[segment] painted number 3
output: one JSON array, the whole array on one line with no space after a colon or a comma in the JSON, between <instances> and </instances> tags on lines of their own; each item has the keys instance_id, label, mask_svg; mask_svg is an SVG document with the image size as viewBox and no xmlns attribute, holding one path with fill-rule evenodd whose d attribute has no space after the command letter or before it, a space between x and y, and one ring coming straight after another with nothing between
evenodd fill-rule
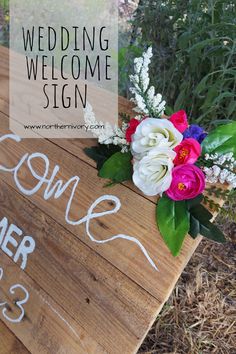
<instances>
[{"instance_id":1,"label":"painted number 3","mask_svg":"<svg viewBox=\"0 0 236 354\"><path fill-rule=\"evenodd\" d=\"M26 304L29 298L29 294L27 290L21 285L19 284L15 284L9 289L9 293L12 295L14 295L16 290L19 289L24 293L24 297L22 300L18 300L15 305L19 308L21 312L19 317L14 319L14 318L9 317L7 314L8 310L7 306L7 302L0 302L0 307L3 307L2 311L2 315L3 315L5 319L12 323L20 323L22 320L25 314L25 309L24 311L23 305ZM0 280L1 282L4 273L2 268L0 268Z\"/></svg>"}]
</instances>

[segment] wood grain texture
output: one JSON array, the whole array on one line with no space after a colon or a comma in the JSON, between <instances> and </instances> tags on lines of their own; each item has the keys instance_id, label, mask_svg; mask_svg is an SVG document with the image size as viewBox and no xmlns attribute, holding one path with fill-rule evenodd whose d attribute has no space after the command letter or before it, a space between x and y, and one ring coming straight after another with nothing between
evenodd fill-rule
<instances>
[{"instance_id":1,"label":"wood grain texture","mask_svg":"<svg viewBox=\"0 0 236 354\"><path fill-rule=\"evenodd\" d=\"M61 198L45 200L43 196L44 186L34 196L25 196L20 193L10 173L0 172L0 220L5 216L13 223L23 230L24 234L32 235L36 242L35 252L29 256L27 266L24 271L0 250L0 264L6 271L6 276L0 283L3 292L6 296L10 283L20 281L30 289L30 299L26 306L26 316L20 325L13 325L3 321L32 354L49 353L95 353L128 354L136 352L148 330L170 294L183 269L200 241L187 238L180 256L175 258L170 254L157 229L155 221L155 198L145 198L131 183L104 189L104 180L98 178L94 163L83 153L83 148L95 144L96 140L78 139L65 140L25 139L19 144L9 140L0 144L0 164L14 167L24 154L38 152L45 154L50 160L49 176L57 164L61 167L54 182L61 179L64 183L75 174L81 178L74 197L70 213L70 219L75 220L84 216L95 199L105 194L113 194L121 200L122 209L116 214L93 220L91 224L91 233L99 240L121 233L136 237L144 246L159 268L159 273L151 267L137 245L128 241L120 240L101 245L92 242L87 236L84 225L72 226L65 221L66 206L71 193L71 187L67 189ZM9 95L8 50L0 46L0 136L9 132ZM37 182L25 163L19 171L19 179L25 188L33 188ZM42 175L45 168L44 162L38 158L31 162L38 174ZM130 111L130 103L124 99L119 98L120 111ZM112 206L105 203L97 207L96 211L106 210ZM14 299L9 299L14 313Z\"/></svg>"},{"instance_id":2,"label":"wood grain texture","mask_svg":"<svg viewBox=\"0 0 236 354\"><path fill-rule=\"evenodd\" d=\"M18 292L14 296L10 296L9 291L10 285L20 283L30 292L30 298L25 307L25 316L20 324L13 324L6 320L1 316L3 321L7 326L21 341L30 352L34 354L42 354L40 353L55 354L61 353L76 354L93 353L100 354L105 352L83 329L79 324L64 312L58 304L54 301L40 288L38 284L31 279L25 272L19 270L19 267L0 250L1 265L5 270L3 279L1 282L1 290L8 302L8 307L9 315L13 318L18 316L18 310L15 303L20 295Z\"/></svg>"},{"instance_id":3,"label":"wood grain texture","mask_svg":"<svg viewBox=\"0 0 236 354\"><path fill-rule=\"evenodd\" d=\"M0 319L0 354L28 354L30 353L24 346L16 337L7 327Z\"/></svg>"},{"instance_id":4,"label":"wood grain texture","mask_svg":"<svg viewBox=\"0 0 236 354\"><path fill-rule=\"evenodd\" d=\"M21 227L25 234L33 236L37 246L33 255L29 259L25 272L51 297L72 317L83 326L86 331L95 334L96 341L102 344L107 350L112 347L114 353L124 352L132 349L148 328L153 315L153 310L161 305L140 287L136 283L132 282L114 267L99 256L54 221L4 183L0 181L0 221L6 214L10 222L14 222L17 214L17 222ZM104 333L108 334L104 338Z\"/></svg>"},{"instance_id":5,"label":"wood grain texture","mask_svg":"<svg viewBox=\"0 0 236 354\"><path fill-rule=\"evenodd\" d=\"M143 197L123 186L117 185L109 189L109 193L103 187L105 181L97 177L96 170L77 158L48 141L39 139L25 139L21 144L10 141L3 142L0 152L0 161L5 166L15 166L20 157L27 153L40 152L46 154L51 162L49 170L49 176L57 163L61 168L57 177L65 182L74 175L80 175L80 182L74 198L70 214L72 221L85 216L93 201L105 193L112 194L119 197L122 207L118 213L94 220L91 225L91 232L98 239L105 239L118 233L123 233L136 237L145 247L159 268L159 272L155 271L149 264L137 245L127 241L119 240L102 245L91 242L85 234L84 225L72 226L65 221L65 214L66 206L70 196L70 189L66 190L63 198L46 201L43 197L42 192L27 198L83 242L93 249L162 303L166 300L187 261L199 242L187 237L179 257L175 258L170 254L157 229L155 218L155 206ZM23 183L25 188L33 188L36 182L26 165L21 168L19 180ZM18 190L12 178L6 173L1 173L0 178L13 187L16 191ZM1 136L7 132L8 120L0 113L1 126L0 131ZM33 165L41 176L45 167L42 161L38 160ZM107 204L101 210L107 210Z\"/></svg>"}]
</instances>

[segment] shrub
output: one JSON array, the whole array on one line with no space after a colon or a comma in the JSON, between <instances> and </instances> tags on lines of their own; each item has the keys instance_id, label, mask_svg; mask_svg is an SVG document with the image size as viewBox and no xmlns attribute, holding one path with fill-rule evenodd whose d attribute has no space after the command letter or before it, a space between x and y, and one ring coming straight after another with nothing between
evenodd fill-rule
<instances>
[{"instance_id":1,"label":"shrub","mask_svg":"<svg viewBox=\"0 0 236 354\"><path fill-rule=\"evenodd\" d=\"M9 44L9 0L0 0L0 45L3 45L8 46Z\"/></svg>"},{"instance_id":2,"label":"shrub","mask_svg":"<svg viewBox=\"0 0 236 354\"><path fill-rule=\"evenodd\" d=\"M235 91L236 85L236 6L234 0L223 1L219 0L140 0L139 6L134 17L132 38L137 38L143 50L149 45L153 45L154 57L152 63L152 82L164 96L172 110L185 109L191 119L208 127L217 124L222 120L229 121L235 119L236 103ZM141 30L141 38L137 35Z\"/></svg>"}]
</instances>

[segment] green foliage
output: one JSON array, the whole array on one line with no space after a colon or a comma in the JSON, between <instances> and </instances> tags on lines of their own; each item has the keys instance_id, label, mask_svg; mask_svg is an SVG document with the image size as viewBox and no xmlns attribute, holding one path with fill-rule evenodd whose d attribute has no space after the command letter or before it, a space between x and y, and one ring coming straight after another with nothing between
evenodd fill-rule
<instances>
[{"instance_id":1,"label":"green foliage","mask_svg":"<svg viewBox=\"0 0 236 354\"><path fill-rule=\"evenodd\" d=\"M132 162L131 164L132 154L129 152L125 153L121 153L120 148L114 145L109 145L99 144L99 145L84 149L85 154L94 160L97 164L98 173L99 177L111 180L108 185L110 185L132 179Z\"/></svg>"},{"instance_id":2,"label":"green foliage","mask_svg":"<svg viewBox=\"0 0 236 354\"><path fill-rule=\"evenodd\" d=\"M96 146L94 146L90 148L85 148L84 150L85 154L95 161L97 164L97 169L100 170L103 165L108 158L109 158L115 153L121 150L120 149L118 146L112 145L99 144Z\"/></svg>"},{"instance_id":3,"label":"green foliage","mask_svg":"<svg viewBox=\"0 0 236 354\"><path fill-rule=\"evenodd\" d=\"M212 199L205 195L204 198L204 204L210 208L211 210L211 211L215 212L219 212L221 210L221 206Z\"/></svg>"},{"instance_id":4,"label":"green foliage","mask_svg":"<svg viewBox=\"0 0 236 354\"><path fill-rule=\"evenodd\" d=\"M189 230L189 218L187 209L185 201L176 202L170 199L166 196L164 196L157 202L156 216L157 224L160 231L164 240L171 252L174 257L178 255L182 245L185 237Z\"/></svg>"},{"instance_id":5,"label":"green foliage","mask_svg":"<svg viewBox=\"0 0 236 354\"><path fill-rule=\"evenodd\" d=\"M112 180L111 181L111 183L118 183L132 179L132 163L131 165L132 154L129 152L125 153L119 152L117 152L111 156L103 165L101 169L100 168L98 176L104 178Z\"/></svg>"},{"instance_id":6,"label":"green foliage","mask_svg":"<svg viewBox=\"0 0 236 354\"><path fill-rule=\"evenodd\" d=\"M211 220L213 215L203 206L203 205L200 204L190 207L189 211L190 217L190 229L189 234L194 238L196 238L198 234L199 234L209 239L220 243L224 243L225 242L225 238L223 234L210 220Z\"/></svg>"},{"instance_id":7,"label":"green foliage","mask_svg":"<svg viewBox=\"0 0 236 354\"><path fill-rule=\"evenodd\" d=\"M0 45L10 46L9 45L9 4L9 0L0 0Z\"/></svg>"},{"instance_id":8,"label":"green foliage","mask_svg":"<svg viewBox=\"0 0 236 354\"><path fill-rule=\"evenodd\" d=\"M9 0L0 0L0 7L7 11L9 10Z\"/></svg>"},{"instance_id":9,"label":"green foliage","mask_svg":"<svg viewBox=\"0 0 236 354\"><path fill-rule=\"evenodd\" d=\"M220 199L226 200L229 196L230 194L231 196L231 191L229 190L220 188L214 185L210 186L210 187L206 189L206 193L211 196L213 196L217 198L222 198Z\"/></svg>"},{"instance_id":10,"label":"green foliage","mask_svg":"<svg viewBox=\"0 0 236 354\"><path fill-rule=\"evenodd\" d=\"M152 84L163 94L168 103L174 110L185 109L193 122L199 123L208 128L217 124L235 119L236 103L235 97L236 79L236 5L234 0L181 0L140 0L133 25L137 32L141 30L142 36L139 40L144 50L148 45L153 45L154 56L152 64L151 75Z\"/></svg>"},{"instance_id":11,"label":"green foliage","mask_svg":"<svg viewBox=\"0 0 236 354\"><path fill-rule=\"evenodd\" d=\"M165 194L158 202L156 210L156 217L157 225L164 240L171 252L173 256L177 256L179 253L183 243L185 236L189 233L191 237L195 239L199 234L207 238L221 243L225 243L225 238L222 232L210 221L213 215L201 204L205 197L202 194L191 200L185 201L180 201L176 202L170 199Z\"/></svg>"},{"instance_id":12,"label":"green foliage","mask_svg":"<svg viewBox=\"0 0 236 354\"><path fill-rule=\"evenodd\" d=\"M120 119L121 117L122 122L129 123L131 119L131 116L128 114L124 112L120 112L119 115Z\"/></svg>"},{"instance_id":13,"label":"green foliage","mask_svg":"<svg viewBox=\"0 0 236 354\"><path fill-rule=\"evenodd\" d=\"M203 150L203 154L208 153L213 153L218 152L216 153L223 154L229 152L233 152L233 153L236 158L236 122L232 122L234 123L219 126L210 133L203 142L202 146Z\"/></svg>"},{"instance_id":14,"label":"green foliage","mask_svg":"<svg viewBox=\"0 0 236 354\"><path fill-rule=\"evenodd\" d=\"M223 207L221 207L211 199L205 196L204 197L204 203L210 207L212 211L220 211L219 217L220 216L223 220L224 218L223 224L224 222L228 223L229 221L234 222L236 222L236 189L230 190L226 189L222 189L215 186L212 186L206 189L207 196L208 195L222 200L225 202Z\"/></svg>"},{"instance_id":15,"label":"green foliage","mask_svg":"<svg viewBox=\"0 0 236 354\"><path fill-rule=\"evenodd\" d=\"M227 196L227 200L223 208L222 208L219 216L223 219L223 223L228 223L229 221L234 222L236 223L236 211L235 213L236 207L236 188L235 190L231 190Z\"/></svg>"}]
</instances>

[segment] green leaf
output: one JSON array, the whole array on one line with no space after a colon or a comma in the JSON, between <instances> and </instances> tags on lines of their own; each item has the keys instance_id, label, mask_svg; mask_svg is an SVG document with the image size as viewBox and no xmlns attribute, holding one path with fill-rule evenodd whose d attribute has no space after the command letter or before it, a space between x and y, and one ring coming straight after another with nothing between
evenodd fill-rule
<instances>
[{"instance_id":1,"label":"green leaf","mask_svg":"<svg viewBox=\"0 0 236 354\"><path fill-rule=\"evenodd\" d=\"M212 214L202 205L201 204L193 206L189 211L190 215L190 227L189 234L194 238L196 238L198 234L199 234L207 238L220 243L224 243L226 241L224 236L222 232L212 223L210 221L211 217L212 219Z\"/></svg>"},{"instance_id":2,"label":"green leaf","mask_svg":"<svg viewBox=\"0 0 236 354\"><path fill-rule=\"evenodd\" d=\"M232 98L230 97L234 98L235 97L235 93L234 93L227 91L228 92L223 92L219 95L217 96L213 102L213 105L219 104L218 103L226 98Z\"/></svg>"},{"instance_id":3,"label":"green leaf","mask_svg":"<svg viewBox=\"0 0 236 354\"><path fill-rule=\"evenodd\" d=\"M191 38L190 33L186 32L182 34L177 40L178 45L181 50L183 50L187 48L189 43L189 39Z\"/></svg>"},{"instance_id":4,"label":"green leaf","mask_svg":"<svg viewBox=\"0 0 236 354\"><path fill-rule=\"evenodd\" d=\"M213 130L207 137L204 141L202 145L203 150L203 154L210 153L214 153L216 152L221 154L229 152L233 152L233 153L236 158L236 143L235 145L236 137L236 122L233 122L233 123L222 125Z\"/></svg>"},{"instance_id":5,"label":"green leaf","mask_svg":"<svg viewBox=\"0 0 236 354\"><path fill-rule=\"evenodd\" d=\"M230 117L236 110L236 101L232 101L228 104L230 105L227 107L227 112Z\"/></svg>"},{"instance_id":6,"label":"green leaf","mask_svg":"<svg viewBox=\"0 0 236 354\"><path fill-rule=\"evenodd\" d=\"M200 49L204 48L205 46L210 44L216 41L219 41L220 39L216 37L214 38L212 38L204 40L195 44L187 50L190 52L193 50Z\"/></svg>"},{"instance_id":7,"label":"green leaf","mask_svg":"<svg viewBox=\"0 0 236 354\"><path fill-rule=\"evenodd\" d=\"M187 207L191 215L191 209L198 208L199 208L200 211L202 211L202 218L204 218L204 220L209 221L213 216L210 211L203 206L202 207L201 203L205 197L201 194L202 195L198 195L196 198L192 199L186 201Z\"/></svg>"},{"instance_id":8,"label":"green leaf","mask_svg":"<svg viewBox=\"0 0 236 354\"><path fill-rule=\"evenodd\" d=\"M166 244L174 257L178 255L182 245L185 237L189 230L190 225L189 222L189 217L186 202L182 201L176 202L170 199L166 195L158 201L156 212L156 218L158 227L163 238Z\"/></svg>"},{"instance_id":9,"label":"green leaf","mask_svg":"<svg viewBox=\"0 0 236 354\"><path fill-rule=\"evenodd\" d=\"M188 89L188 84L185 84L181 86L181 90L175 102L174 107L174 111L177 111L183 107L185 99L186 93L186 92Z\"/></svg>"},{"instance_id":10,"label":"green leaf","mask_svg":"<svg viewBox=\"0 0 236 354\"><path fill-rule=\"evenodd\" d=\"M116 152L120 150L120 148L116 146L110 145L99 144L98 146L94 146L90 148L85 148L84 150L85 154L95 161L97 164L97 168L99 171L107 159L113 155Z\"/></svg>"},{"instance_id":11,"label":"green leaf","mask_svg":"<svg viewBox=\"0 0 236 354\"><path fill-rule=\"evenodd\" d=\"M209 88L208 89L204 103L201 107L201 109L203 112L207 110L208 108L212 108L213 102L218 93L218 87L219 83L217 81L216 84Z\"/></svg>"},{"instance_id":12,"label":"green leaf","mask_svg":"<svg viewBox=\"0 0 236 354\"><path fill-rule=\"evenodd\" d=\"M190 215L190 225L189 234L193 239L197 238L197 237L200 233L200 226L199 222L194 216Z\"/></svg>"},{"instance_id":13,"label":"green leaf","mask_svg":"<svg viewBox=\"0 0 236 354\"><path fill-rule=\"evenodd\" d=\"M132 178L132 163L131 165L132 154L129 152L125 153L117 152L114 154L105 162L100 170L98 176L104 178L109 179L114 183L119 183L127 180L131 180Z\"/></svg>"},{"instance_id":14,"label":"green leaf","mask_svg":"<svg viewBox=\"0 0 236 354\"><path fill-rule=\"evenodd\" d=\"M188 210L194 206L198 205L199 203L200 205L203 199L204 198L202 194L201 194L199 195L193 199L190 199L186 201L187 206Z\"/></svg>"},{"instance_id":15,"label":"green leaf","mask_svg":"<svg viewBox=\"0 0 236 354\"><path fill-rule=\"evenodd\" d=\"M202 91L204 91L206 89L207 85L207 81L209 77L209 73L208 75L204 76L198 84L195 89L195 93L198 95L202 93Z\"/></svg>"},{"instance_id":16,"label":"green leaf","mask_svg":"<svg viewBox=\"0 0 236 354\"><path fill-rule=\"evenodd\" d=\"M174 112L173 108L169 106L166 106L165 110L165 114L168 116L171 116Z\"/></svg>"}]
</instances>

